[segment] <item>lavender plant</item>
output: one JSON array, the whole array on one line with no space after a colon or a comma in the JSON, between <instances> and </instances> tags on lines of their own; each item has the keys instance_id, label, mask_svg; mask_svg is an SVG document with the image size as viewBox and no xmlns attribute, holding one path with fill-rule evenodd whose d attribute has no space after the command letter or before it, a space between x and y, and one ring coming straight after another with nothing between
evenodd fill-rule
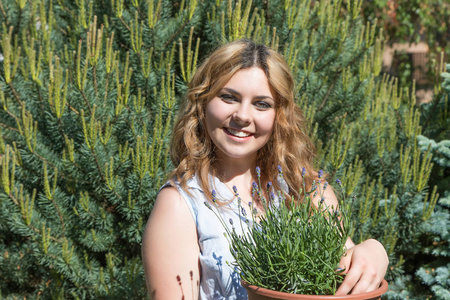
<instances>
[{"instance_id":1,"label":"lavender plant","mask_svg":"<svg viewBox=\"0 0 450 300\"><path fill-rule=\"evenodd\" d=\"M253 182L252 191L253 195L261 200L263 212L259 217L257 208L250 202L251 213L247 214L246 210L242 207L240 198L236 187L232 188L238 201L240 224L234 224L230 218L231 227L227 226L227 221L223 219L216 206L205 203L216 215L221 221L225 229L225 234L229 241L231 253L236 261L230 264L238 271L242 279L250 284L268 289L295 294L327 295L335 293L339 284L343 281L342 269L338 269L338 264L345 251L345 243L351 231L350 208L350 203L346 203L344 199L340 202L339 207L327 206L322 192L329 187L328 182L323 181L322 171L319 172L319 180L314 182L310 191L302 190L303 199L295 199L289 196L283 191L275 191L270 181L264 189L260 181L260 169L257 167L258 182ZM238 234L233 226L241 226L243 234ZM312 199L319 196L318 205L313 204ZM280 168L278 180L283 180L283 174ZM337 179L338 186L343 191L342 183ZM343 198L346 193L342 192Z\"/></svg>"}]
</instances>

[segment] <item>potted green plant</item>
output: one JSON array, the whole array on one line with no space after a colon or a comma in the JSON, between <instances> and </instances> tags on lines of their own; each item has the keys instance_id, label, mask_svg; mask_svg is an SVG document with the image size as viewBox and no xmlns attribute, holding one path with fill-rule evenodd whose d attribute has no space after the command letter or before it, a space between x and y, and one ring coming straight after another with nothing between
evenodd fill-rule
<instances>
[{"instance_id":1,"label":"potted green plant","mask_svg":"<svg viewBox=\"0 0 450 300\"><path fill-rule=\"evenodd\" d=\"M232 265L239 271L243 287L247 289L249 300L262 299L379 299L381 295L387 291L387 283L384 279L380 288L373 292L354 295L336 296L334 294L344 278L343 271L337 271L340 260L345 253L345 243L351 231L350 204L342 197L338 207L327 206L322 195L323 191L330 187L326 181L322 182L323 172L319 171L319 180L314 182L310 191L302 190L303 199L294 199L282 191L274 191L270 182L264 190L259 179L259 169L257 167L258 183L254 182L252 187L253 191L261 200L264 212L259 218L257 208L250 206L253 212L247 213L238 202L241 224L234 224L230 227L217 211L209 204L205 203L219 218L224 226L230 245L230 250L235 260ZM244 234L238 234L233 226L242 226ZM312 198L319 197L318 205L312 204ZM278 180L283 180L280 168ZM238 191L234 188L235 196L239 197ZM337 180L338 186L343 189L341 182Z\"/></svg>"}]
</instances>

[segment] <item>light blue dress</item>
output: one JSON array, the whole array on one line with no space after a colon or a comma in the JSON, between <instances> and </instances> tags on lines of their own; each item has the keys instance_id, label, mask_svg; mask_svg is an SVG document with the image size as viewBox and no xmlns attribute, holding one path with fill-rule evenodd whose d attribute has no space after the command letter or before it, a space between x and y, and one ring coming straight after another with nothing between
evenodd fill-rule
<instances>
[{"instance_id":1,"label":"light blue dress","mask_svg":"<svg viewBox=\"0 0 450 300\"><path fill-rule=\"evenodd\" d=\"M234 259L229 248L229 243L224 234L226 230L218 218L204 203L207 200L196 176L187 181L187 185L189 189L190 195L183 190L177 181L175 187L186 202L192 215L196 225L200 252L199 259L201 267L201 274L199 290L199 299L247 299L247 291L241 286L239 275L234 269L233 263ZM227 186L214 176L209 178L212 187L216 192L218 201L234 200L219 210L223 219L228 227L231 228L229 221L231 219L238 234L243 233L239 224L238 204L233 192L229 190ZM169 181L162 188L170 185ZM247 226L243 221L244 231Z\"/></svg>"}]
</instances>

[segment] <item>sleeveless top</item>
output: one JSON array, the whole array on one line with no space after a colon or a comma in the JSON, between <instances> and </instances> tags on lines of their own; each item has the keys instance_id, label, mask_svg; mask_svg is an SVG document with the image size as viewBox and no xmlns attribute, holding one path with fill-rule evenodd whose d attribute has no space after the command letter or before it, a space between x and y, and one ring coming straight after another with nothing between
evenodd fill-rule
<instances>
[{"instance_id":1,"label":"sleeveless top","mask_svg":"<svg viewBox=\"0 0 450 300\"><path fill-rule=\"evenodd\" d=\"M199 299L247 299L247 293L240 283L240 278L233 265L234 259L229 248L229 243L224 234L226 231L219 218L203 203L207 200L196 175L187 181L187 185L189 189L190 195L183 190L178 182L175 180L175 187L186 202L196 225L200 252L199 257L201 269L199 292ZM242 230L240 225L237 200L234 195L225 184L215 177L209 176L210 183L216 193L216 197L218 201L233 201L220 208L219 212L226 225L231 229L230 218L232 221L235 229L238 234L242 234ZM243 228L249 228L242 216L241 215ZM166 182L161 189L171 185L170 182ZM250 216L249 225L253 221ZM217 208L212 207L217 212Z\"/></svg>"}]
</instances>

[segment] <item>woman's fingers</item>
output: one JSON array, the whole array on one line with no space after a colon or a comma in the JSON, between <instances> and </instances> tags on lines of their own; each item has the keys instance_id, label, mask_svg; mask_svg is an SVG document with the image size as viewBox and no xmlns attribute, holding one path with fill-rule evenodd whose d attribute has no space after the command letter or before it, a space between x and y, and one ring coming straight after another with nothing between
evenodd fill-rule
<instances>
[{"instance_id":1,"label":"woman's fingers","mask_svg":"<svg viewBox=\"0 0 450 300\"><path fill-rule=\"evenodd\" d=\"M349 249L348 249L345 254L340 261L338 271L339 272L342 270L343 277L345 275L343 283L340 286L336 292L336 295L345 295L349 293L359 278L359 277L355 276L352 273L350 278L348 278L353 253L354 249L353 247ZM351 277L355 277L354 279Z\"/></svg>"},{"instance_id":2,"label":"woman's fingers","mask_svg":"<svg viewBox=\"0 0 450 300\"><path fill-rule=\"evenodd\" d=\"M376 272L375 270L365 269L364 272L360 271L361 272L354 277L360 277L357 281L356 286L355 284L352 290L351 289L351 294L357 294L371 291L375 290L378 286L379 284L379 280L377 279Z\"/></svg>"},{"instance_id":3,"label":"woman's fingers","mask_svg":"<svg viewBox=\"0 0 450 300\"><path fill-rule=\"evenodd\" d=\"M381 282L381 279L378 279L376 275L376 271L366 268L362 268L358 266L354 266L349 270L345 276L344 280L335 295L357 294L372 291L379 287L379 283Z\"/></svg>"},{"instance_id":4,"label":"woman's fingers","mask_svg":"<svg viewBox=\"0 0 450 300\"><path fill-rule=\"evenodd\" d=\"M378 288L385 274L388 263L387 256L383 246L378 242L374 240L368 240L349 249L344 257L340 260L339 268L346 269L343 273L345 276L344 280L335 295L357 294L372 291Z\"/></svg>"}]
</instances>

